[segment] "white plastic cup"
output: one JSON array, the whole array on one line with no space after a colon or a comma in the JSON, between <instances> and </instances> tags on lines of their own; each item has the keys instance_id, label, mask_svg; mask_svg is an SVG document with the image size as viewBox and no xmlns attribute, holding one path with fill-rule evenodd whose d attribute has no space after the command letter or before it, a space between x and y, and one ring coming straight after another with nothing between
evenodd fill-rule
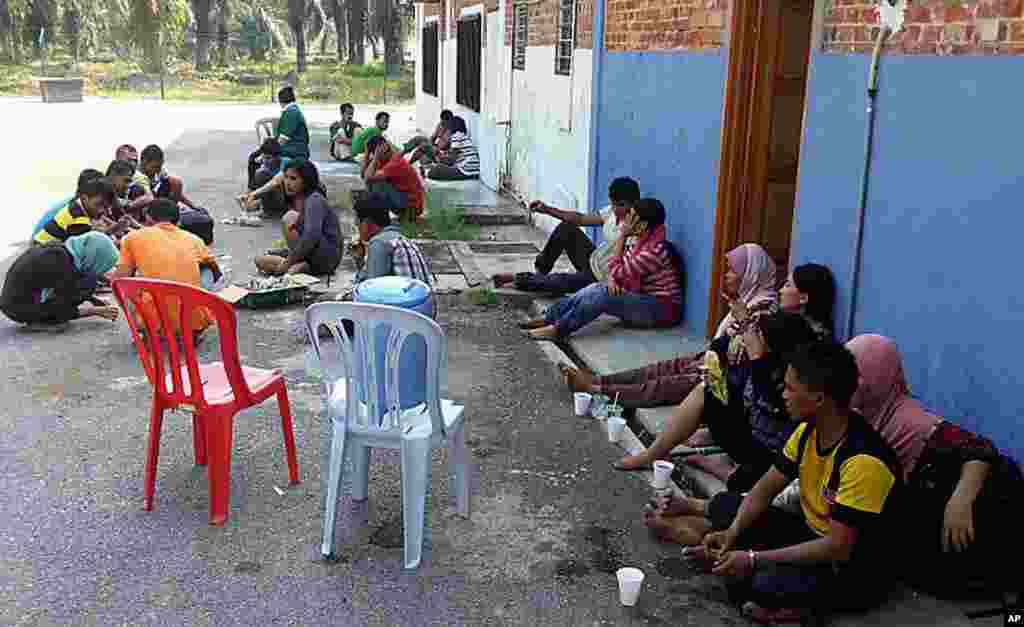
<instances>
[{"instance_id":1,"label":"white plastic cup","mask_svg":"<svg viewBox=\"0 0 1024 627\"><path fill-rule=\"evenodd\" d=\"M582 417L588 414L593 398L591 394L583 392L574 393L574 402L575 414Z\"/></svg>"},{"instance_id":2,"label":"white plastic cup","mask_svg":"<svg viewBox=\"0 0 1024 627\"><path fill-rule=\"evenodd\" d=\"M617 443L620 439L625 428L626 423L625 419L618 417L609 417L607 420L607 430L609 442L613 443Z\"/></svg>"},{"instance_id":3,"label":"white plastic cup","mask_svg":"<svg viewBox=\"0 0 1024 627\"><path fill-rule=\"evenodd\" d=\"M640 569L633 567L626 567L619 569L616 573L619 585L620 602L625 606L633 606L637 603L644 579L645 575Z\"/></svg>"},{"instance_id":4,"label":"white plastic cup","mask_svg":"<svg viewBox=\"0 0 1024 627\"><path fill-rule=\"evenodd\" d=\"M671 476L675 469L674 464L663 460L656 460L653 464L653 487L658 490L665 489L669 486Z\"/></svg>"}]
</instances>

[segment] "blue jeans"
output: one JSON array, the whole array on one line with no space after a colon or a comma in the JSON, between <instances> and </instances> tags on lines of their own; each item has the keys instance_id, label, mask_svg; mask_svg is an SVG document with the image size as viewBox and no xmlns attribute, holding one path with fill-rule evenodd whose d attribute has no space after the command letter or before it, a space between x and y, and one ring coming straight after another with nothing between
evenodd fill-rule
<instances>
[{"instance_id":1,"label":"blue jeans","mask_svg":"<svg viewBox=\"0 0 1024 627\"><path fill-rule=\"evenodd\" d=\"M560 337L566 337L604 314L619 318L629 325L637 327L653 327L665 324L660 318L663 305L653 296L626 292L620 296L611 296L606 283L594 283L573 294L562 298L548 308L545 313L545 319L550 324L555 324Z\"/></svg>"}]
</instances>

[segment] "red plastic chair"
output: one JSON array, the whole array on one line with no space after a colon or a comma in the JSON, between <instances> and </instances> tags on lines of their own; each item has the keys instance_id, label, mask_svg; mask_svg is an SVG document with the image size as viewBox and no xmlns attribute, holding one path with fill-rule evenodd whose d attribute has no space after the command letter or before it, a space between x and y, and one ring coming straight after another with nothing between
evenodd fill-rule
<instances>
[{"instance_id":1,"label":"red plastic chair","mask_svg":"<svg viewBox=\"0 0 1024 627\"><path fill-rule=\"evenodd\" d=\"M234 416L241 410L254 406L275 395L278 401L286 450L290 484L299 482L290 408L284 378L278 371L244 367L240 364L236 338L237 323L233 306L210 292L185 284L152 279L124 278L113 281L113 291L129 323L138 354L154 392L149 428L144 493L144 510L152 510L163 412L185 404L193 408L193 440L196 463L201 466L209 464L208 473L211 525L224 525L229 507L229 480ZM177 321L182 321L187 329L195 311L205 307L208 317L217 324L223 361L200 365L196 359L193 333L176 333ZM140 318L144 329L144 336L137 327Z\"/></svg>"}]
</instances>

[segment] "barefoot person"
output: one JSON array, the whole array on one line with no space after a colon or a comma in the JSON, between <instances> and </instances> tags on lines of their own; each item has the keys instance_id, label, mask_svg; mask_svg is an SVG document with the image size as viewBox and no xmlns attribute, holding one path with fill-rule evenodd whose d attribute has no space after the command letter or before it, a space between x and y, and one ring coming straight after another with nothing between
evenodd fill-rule
<instances>
[{"instance_id":1,"label":"barefoot person","mask_svg":"<svg viewBox=\"0 0 1024 627\"><path fill-rule=\"evenodd\" d=\"M676 258L666 237L665 224L665 207L655 198L643 198L624 217L621 234L613 244L607 283L595 283L571 295L562 298L547 309L544 317L524 323L529 337L536 340L561 340L605 314L612 315L635 327L670 327L680 323L682 292ZM631 236L636 242L627 249L625 243Z\"/></svg>"},{"instance_id":2,"label":"barefoot person","mask_svg":"<svg viewBox=\"0 0 1024 627\"><path fill-rule=\"evenodd\" d=\"M554 208L540 201L531 202L530 210L561 220L534 261L535 273L497 274L493 276L495 287L500 288L510 283L518 290L543 292L557 294L572 294L594 283L607 281L608 265L614 244L621 234L621 225L623 217L641 197L638 183L631 178L623 177L612 180L608 190L609 205L594 214L586 214ZM577 272L553 274L552 270L557 260L565 252ZM596 247L582 230L587 227L602 227L602 243Z\"/></svg>"},{"instance_id":3,"label":"barefoot person","mask_svg":"<svg viewBox=\"0 0 1024 627\"><path fill-rule=\"evenodd\" d=\"M100 317L114 321L118 315L118 309L93 296L99 278L114 268L118 255L117 247L107 235L94 231L69 237L63 242L50 243L29 248L15 260L6 275L0 299L0 310L11 320L37 328L62 328L67 321L88 317Z\"/></svg>"},{"instance_id":4,"label":"barefoot person","mask_svg":"<svg viewBox=\"0 0 1024 627\"><path fill-rule=\"evenodd\" d=\"M692 553L716 575L726 579L733 597L746 601L743 612L755 621L765 623L798 621L815 613L872 607L884 600L893 578L892 523L900 495L900 471L897 456L860 415L850 409L850 399L857 388L858 370L853 355L840 344L818 342L794 353L785 377L785 399L790 415L800 421L776 462L745 497L733 492L719 493L707 505L707 514L715 531L707 535L701 548ZM801 515L795 516L771 506L772 500L794 478L800 478Z\"/></svg>"},{"instance_id":5,"label":"barefoot person","mask_svg":"<svg viewBox=\"0 0 1024 627\"><path fill-rule=\"evenodd\" d=\"M353 119L355 112L354 106L350 103L343 103L339 108L341 119L330 126L330 155L337 160L353 162L352 147L353 141L362 126Z\"/></svg>"},{"instance_id":6,"label":"barefoot person","mask_svg":"<svg viewBox=\"0 0 1024 627\"><path fill-rule=\"evenodd\" d=\"M341 261L341 230L337 215L328 205L325 190L321 184L317 169L312 162L300 159L289 162L283 173L284 188L292 208L283 216L282 225L288 246L287 256L263 255L255 257L255 264L260 271L272 275L303 273L315 275L333 274Z\"/></svg>"}]
</instances>

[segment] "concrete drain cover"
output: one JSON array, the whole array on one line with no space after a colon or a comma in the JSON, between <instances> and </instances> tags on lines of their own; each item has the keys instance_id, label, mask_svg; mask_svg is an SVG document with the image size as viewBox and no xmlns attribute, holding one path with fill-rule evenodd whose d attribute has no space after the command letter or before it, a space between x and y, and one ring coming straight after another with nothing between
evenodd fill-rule
<instances>
[{"instance_id":1,"label":"concrete drain cover","mask_svg":"<svg viewBox=\"0 0 1024 627\"><path fill-rule=\"evenodd\" d=\"M424 256L428 258L432 271L436 274L462 274L462 270L456 261L447 243L425 240L417 240L417 244Z\"/></svg>"},{"instance_id":2,"label":"concrete drain cover","mask_svg":"<svg viewBox=\"0 0 1024 627\"><path fill-rule=\"evenodd\" d=\"M539 249L534 245L530 243L509 243L487 242L469 243L470 250L474 253L479 254L492 254L496 255L515 254L534 255L539 253Z\"/></svg>"}]
</instances>

